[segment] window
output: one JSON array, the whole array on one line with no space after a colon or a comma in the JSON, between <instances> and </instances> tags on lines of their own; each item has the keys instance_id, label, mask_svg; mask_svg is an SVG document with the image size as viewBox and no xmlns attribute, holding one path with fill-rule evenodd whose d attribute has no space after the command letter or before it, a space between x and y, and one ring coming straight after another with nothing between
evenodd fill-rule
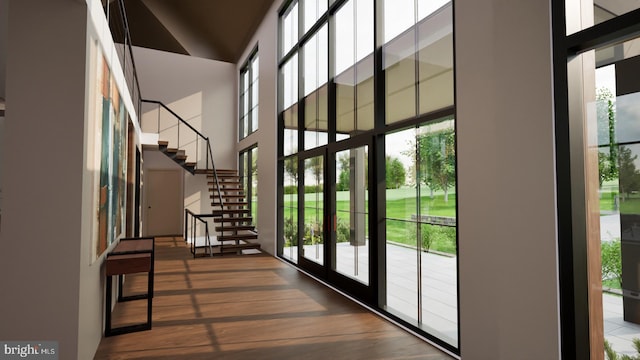
<instances>
[{"instance_id":1,"label":"window","mask_svg":"<svg viewBox=\"0 0 640 360\"><path fill-rule=\"evenodd\" d=\"M558 208L561 296L565 300L562 304L563 353L569 358L601 358L606 348L620 355L638 355L632 340L640 337L640 283L637 270L640 266L637 231L640 226L640 166L637 161L640 154L640 124L638 120L640 93L640 56L636 26L640 13L637 2L591 1L566 0L555 8L554 17L566 23L554 30L556 39L556 52L564 54L556 68L558 82L556 100L560 105L556 114L556 132L568 134L569 141L556 141L558 162L571 164L569 169L559 169L558 188L572 189L558 194ZM582 8L582 16L575 12ZM583 15L590 12L594 17Z\"/></svg>"},{"instance_id":2,"label":"window","mask_svg":"<svg viewBox=\"0 0 640 360\"><path fill-rule=\"evenodd\" d=\"M452 3L448 1L396 0L294 0L285 3L280 12L279 104L278 185L278 256L368 303L407 326L430 337L452 352L458 352L457 263L456 197ZM380 34L379 45L375 43L375 33Z\"/></svg>"},{"instance_id":3,"label":"window","mask_svg":"<svg viewBox=\"0 0 640 360\"><path fill-rule=\"evenodd\" d=\"M258 129L258 99L259 83L258 79L259 69L259 57L256 49L241 69L240 76L240 105L239 138L243 139Z\"/></svg>"},{"instance_id":4,"label":"window","mask_svg":"<svg viewBox=\"0 0 640 360\"><path fill-rule=\"evenodd\" d=\"M244 191L245 198L248 204L248 207L251 211L252 225L257 227L257 216L258 194L258 146L254 146L239 153L240 175L240 182Z\"/></svg>"}]
</instances>

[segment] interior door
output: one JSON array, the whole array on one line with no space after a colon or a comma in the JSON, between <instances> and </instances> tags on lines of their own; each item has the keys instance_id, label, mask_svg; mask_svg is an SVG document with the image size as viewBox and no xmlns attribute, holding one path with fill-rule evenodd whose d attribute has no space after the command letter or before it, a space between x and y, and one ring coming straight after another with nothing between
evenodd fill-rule
<instances>
[{"instance_id":1,"label":"interior door","mask_svg":"<svg viewBox=\"0 0 640 360\"><path fill-rule=\"evenodd\" d=\"M145 172L145 180L144 187L145 191L144 202L144 217L146 221L144 223L144 236L177 235L182 234L183 204L183 174L182 170L150 170Z\"/></svg>"}]
</instances>

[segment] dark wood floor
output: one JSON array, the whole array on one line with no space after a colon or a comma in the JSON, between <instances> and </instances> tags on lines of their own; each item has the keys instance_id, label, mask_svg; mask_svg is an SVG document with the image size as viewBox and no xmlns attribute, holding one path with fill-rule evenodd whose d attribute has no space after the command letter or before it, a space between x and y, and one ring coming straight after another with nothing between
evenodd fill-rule
<instances>
[{"instance_id":1,"label":"dark wood floor","mask_svg":"<svg viewBox=\"0 0 640 360\"><path fill-rule=\"evenodd\" d=\"M155 294L153 304L153 330L121 335L102 339L95 359L351 359L452 359L447 355L285 264L267 255L230 256L192 259L188 250L181 238L157 238L156 246ZM144 321L146 314L146 300L117 303L114 313L114 326ZM130 275L125 286L127 295L146 289L146 276Z\"/></svg>"}]
</instances>

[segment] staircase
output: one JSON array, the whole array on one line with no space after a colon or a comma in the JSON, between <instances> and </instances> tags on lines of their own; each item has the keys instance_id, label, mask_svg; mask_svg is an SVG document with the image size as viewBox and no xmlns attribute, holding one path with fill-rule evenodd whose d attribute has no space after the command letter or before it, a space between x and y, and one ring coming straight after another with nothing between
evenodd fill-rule
<instances>
[{"instance_id":1,"label":"staircase","mask_svg":"<svg viewBox=\"0 0 640 360\"><path fill-rule=\"evenodd\" d=\"M158 141L158 149L188 172L194 175L206 175L212 210L212 214L195 214L187 211L193 218L197 218L198 223L206 229L204 238L194 235L189 237L185 226L185 240L193 242L191 248L194 256L230 253L241 253L245 250L260 249L260 244L256 242L258 236L252 223L251 211L236 170L226 170L216 169L211 148L210 140L161 102L143 99L142 102L156 105L158 110L158 135L163 138L164 134L161 129L175 129L175 133L166 133L167 137L173 135L171 142L164 139ZM190 154L196 158L188 162L187 150L181 148L181 144L191 147ZM160 111L166 112L165 121L162 127L160 121ZM209 222L213 222L215 233L210 233ZM173 123L166 123L167 119L172 119ZM189 223L185 214L185 225Z\"/></svg>"},{"instance_id":2,"label":"staircase","mask_svg":"<svg viewBox=\"0 0 640 360\"><path fill-rule=\"evenodd\" d=\"M177 148L168 148L169 143L168 141L160 140L159 139L158 144L159 150L173 160L179 165L192 174L195 174L196 166L196 162L187 162L187 156L185 153L185 151Z\"/></svg>"},{"instance_id":3,"label":"staircase","mask_svg":"<svg viewBox=\"0 0 640 360\"><path fill-rule=\"evenodd\" d=\"M221 253L235 252L240 254L243 250L260 248L260 244L253 241L257 240L258 236L252 223L251 211L243 188L236 170L227 170L220 169L213 171L207 171L208 184L213 212L214 216L215 230L218 235L216 242L220 244L216 249Z\"/></svg>"}]
</instances>

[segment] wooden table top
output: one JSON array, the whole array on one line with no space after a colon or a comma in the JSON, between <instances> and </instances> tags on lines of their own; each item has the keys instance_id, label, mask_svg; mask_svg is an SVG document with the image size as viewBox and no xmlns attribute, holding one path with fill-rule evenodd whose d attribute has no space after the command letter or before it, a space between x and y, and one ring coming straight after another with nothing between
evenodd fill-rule
<instances>
[{"instance_id":1,"label":"wooden table top","mask_svg":"<svg viewBox=\"0 0 640 360\"><path fill-rule=\"evenodd\" d=\"M153 239L142 238L144 239L126 240L121 240L116 246L110 254L113 255L121 254L134 253L151 252L153 249Z\"/></svg>"}]
</instances>

